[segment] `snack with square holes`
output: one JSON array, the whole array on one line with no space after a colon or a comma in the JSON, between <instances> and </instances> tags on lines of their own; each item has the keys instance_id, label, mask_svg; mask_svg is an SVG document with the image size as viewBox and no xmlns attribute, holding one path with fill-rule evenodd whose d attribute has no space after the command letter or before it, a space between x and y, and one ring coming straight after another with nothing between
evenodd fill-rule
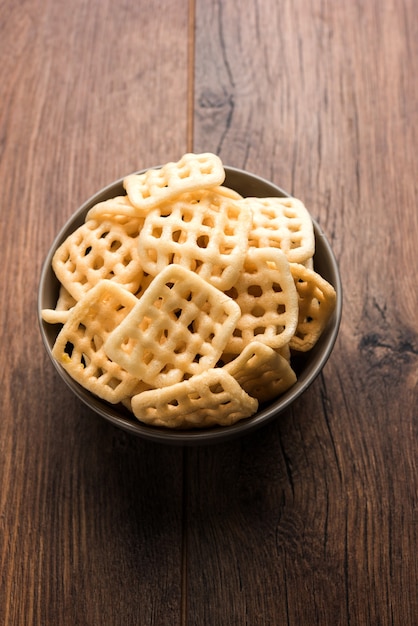
<instances>
[{"instance_id":1,"label":"snack with square holes","mask_svg":"<svg viewBox=\"0 0 418 626\"><path fill-rule=\"evenodd\" d=\"M60 286L58 299L54 309L42 309L42 319L46 322L52 324L64 324L67 320L71 310L75 306L76 302L74 298L69 294L65 287L61 284Z\"/></svg>"},{"instance_id":2,"label":"snack with square holes","mask_svg":"<svg viewBox=\"0 0 418 626\"><path fill-rule=\"evenodd\" d=\"M239 306L231 299L193 272L178 265L169 265L155 278L131 312L114 330L107 339L104 349L109 357L134 376L156 387L164 387L178 382L215 366L240 316Z\"/></svg>"},{"instance_id":3,"label":"snack with square holes","mask_svg":"<svg viewBox=\"0 0 418 626\"><path fill-rule=\"evenodd\" d=\"M156 426L179 429L190 428L204 428L214 426L228 426L254 414L258 407L258 401L247 394L233 377L226 370L219 368L211 368L181 382L160 389L145 391L133 397L131 402L133 414L142 422Z\"/></svg>"},{"instance_id":4,"label":"snack with square holes","mask_svg":"<svg viewBox=\"0 0 418 626\"><path fill-rule=\"evenodd\" d=\"M138 238L139 259L145 271L155 276L170 264L177 264L196 273L202 278L221 290L225 290L231 287L239 277L248 247L248 235L252 222L252 215L249 208L241 205L234 199L212 190L197 190L192 194L183 194L174 201L160 205L148 213Z\"/></svg>"},{"instance_id":5,"label":"snack with square holes","mask_svg":"<svg viewBox=\"0 0 418 626\"><path fill-rule=\"evenodd\" d=\"M257 341L253 341L246 346L242 352L235 359L224 366L224 369L231 374L248 394L263 403L271 400L282 394L296 382L296 375L287 359L278 352L266 345Z\"/></svg>"},{"instance_id":6,"label":"snack with square holes","mask_svg":"<svg viewBox=\"0 0 418 626\"><path fill-rule=\"evenodd\" d=\"M221 159L212 153L204 153L200 154L186 153L178 162L170 162L157 169L150 169L143 173L130 175L125 178L123 183L129 199L132 204L137 209L138 214L145 215L152 209L165 202L174 198L183 193L221 185L225 178L225 173Z\"/></svg>"},{"instance_id":7,"label":"snack with square holes","mask_svg":"<svg viewBox=\"0 0 418 626\"><path fill-rule=\"evenodd\" d=\"M240 277L231 289L225 292L233 298L240 308L241 314L230 339L225 349L225 353L238 354L252 341L257 341L276 349L280 348L289 342L295 331L298 317L297 294L294 282L286 256L280 249L270 248L249 248Z\"/></svg>"},{"instance_id":8,"label":"snack with square holes","mask_svg":"<svg viewBox=\"0 0 418 626\"><path fill-rule=\"evenodd\" d=\"M99 202L90 209L86 215L85 222L92 220L96 220L100 221L112 219L115 220L125 220L128 218L143 219L143 216L139 216L136 208L132 204L127 195L122 195Z\"/></svg>"},{"instance_id":9,"label":"snack with square holes","mask_svg":"<svg viewBox=\"0 0 418 626\"><path fill-rule=\"evenodd\" d=\"M240 203L251 208L253 215L253 222L249 237L249 246L259 248L280 248L286 255L289 261L301 263L307 262L312 258L315 248L315 241L312 220L304 204L296 198L270 197L266 198L244 198Z\"/></svg>"},{"instance_id":10,"label":"snack with square holes","mask_svg":"<svg viewBox=\"0 0 418 626\"><path fill-rule=\"evenodd\" d=\"M52 260L52 266L57 277L72 297L77 301L102 279L114 280L133 293L140 291L144 275L138 252L138 238L143 220L136 218L126 218L89 220L76 229L57 249Z\"/></svg>"},{"instance_id":11,"label":"snack with square holes","mask_svg":"<svg viewBox=\"0 0 418 626\"><path fill-rule=\"evenodd\" d=\"M289 345L294 351L305 352L312 349L317 342L329 320L330 317L335 308L336 300L336 293L334 287L328 283L325 279L316 272L300 264L295 264L291 263L290 268L294 280L298 296L298 323Z\"/></svg>"},{"instance_id":12,"label":"snack with square holes","mask_svg":"<svg viewBox=\"0 0 418 626\"><path fill-rule=\"evenodd\" d=\"M123 287L110 280L102 280L91 288L73 308L58 335L52 350L52 355L75 381L99 397L113 404L120 402L125 398L129 397L138 384L137 379L126 371L117 363L108 358L103 348L104 343L111 332L116 328L137 303L137 298Z\"/></svg>"}]
</instances>

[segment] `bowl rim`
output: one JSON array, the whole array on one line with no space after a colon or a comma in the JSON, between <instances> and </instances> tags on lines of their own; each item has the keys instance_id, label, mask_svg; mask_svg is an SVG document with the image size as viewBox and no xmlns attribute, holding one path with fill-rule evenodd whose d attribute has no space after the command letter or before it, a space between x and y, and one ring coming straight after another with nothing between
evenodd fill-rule
<instances>
[{"instance_id":1,"label":"bowl rim","mask_svg":"<svg viewBox=\"0 0 418 626\"><path fill-rule=\"evenodd\" d=\"M132 434L154 442L175 445L203 445L222 442L242 436L276 419L308 389L320 373L328 360L336 342L341 322L342 312L342 282L336 258L329 242L319 224L312 216L317 252L318 246L328 262L327 269L331 275L327 277L336 290L337 296L336 305L332 317L317 344L310 352L314 354L310 359L308 368L303 370L303 374L290 389L274 401L263 407L254 415L228 426L217 426L200 429L171 429L153 426L140 422L125 408L120 405L113 405L97 397L74 380L70 376L53 357L51 351L52 346L48 338L51 333L51 325L43 321L41 311L46 307L44 302L48 284L52 280L59 284L53 272L51 264L53 255L56 249L69 233L76 229L78 222L82 224L89 208L104 199L113 197L115 189L122 188L124 176L99 190L89 198L68 218L55 237L43 262L39 281L37 303L38 322L44 347L58 374L83 404L114 425ZM256 185L271 190L271 195L286 197L293 197L274 183L251 172L225 165L226 179L248 177ZM141 173L151 169L159 169L161 165L136 172Z\"/></svg>"}]
</instances>

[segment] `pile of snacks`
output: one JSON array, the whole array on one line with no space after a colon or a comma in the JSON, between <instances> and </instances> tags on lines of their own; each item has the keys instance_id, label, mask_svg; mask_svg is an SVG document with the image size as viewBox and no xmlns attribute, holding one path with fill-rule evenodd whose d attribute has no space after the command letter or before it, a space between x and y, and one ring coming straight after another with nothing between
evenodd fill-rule
<instances>
[{"instance_id":1,"label":"pile of snacks","mask_svg":"<svg viewBox=\"0 0 418 626\"><path fill-rule=\"evenodd\" d=\"M260 403L269 402L290 388L296 381L290 355L313 348L335 308L336 290L312 268L315 243L312 219L302 202L293 198L245 198L223 185L226 176L221 159L213 154L185 154L179 161L124 178L125 194L99 203L89 210L84 223L68 236L53 255L52 267L61 284L56 308L42 310L44 322L62 325L52 350L53 356L75 381L108 403L122 403L143 423L170 428L199 428L217 425L227 426L256 413Z\"/></svg>"}]
</instances>

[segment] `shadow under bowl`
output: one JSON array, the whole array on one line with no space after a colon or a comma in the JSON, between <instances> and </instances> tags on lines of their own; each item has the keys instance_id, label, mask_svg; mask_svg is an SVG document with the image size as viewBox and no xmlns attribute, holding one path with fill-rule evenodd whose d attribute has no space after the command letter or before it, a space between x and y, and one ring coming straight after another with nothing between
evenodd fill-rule
<instances>
[{"instance_id":1,"label":"shadow under bowl","mask_svg":"<svg viewBox=\"0 0 418 626\"><path fill-rule=\"evenodd\" d=\"M42 319L41 310L47 308L55 309L60 285L52 269L52 259L56 250L67 237L82 224L89 209L99 202L124 194L123 179L119 179L96 193L77 210L63 227L55 239L44 262L40 279L38 297L38 316L43 343L48 354L62 379L79 399L92 410L116 426L134 435L156 442L181 445L197 445L221 442L244 435L274 420L305 392L322 370L332 352L338 333L342 312L342 288L340 275L337 263L329 243L317 222L313 219L316 247L314 261L315 270L325 278L335 288L337 296L336 307L328 324L314 348L291 361L298 378L297 383L277 399L265 405L260 405L257 413L230 426L221 426L202 429L178 430L151 426L140 422L122 405L113 405L95 396L72 379L52 355L52 348L61 326L46 323ZM244 196L266 197L270 196L289 197L289 194L274 184L258 176L236 168L225 166L226 177L224 184Z\"/></svg>"}]
</instances>

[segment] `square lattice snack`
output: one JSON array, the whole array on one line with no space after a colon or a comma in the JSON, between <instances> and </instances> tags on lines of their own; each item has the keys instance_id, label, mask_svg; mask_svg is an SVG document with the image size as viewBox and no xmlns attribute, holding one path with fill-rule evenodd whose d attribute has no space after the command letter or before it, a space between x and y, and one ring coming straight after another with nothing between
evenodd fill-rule
<instances>
[{"instance_id":1,"label":"square lattice snack","mask_svg":"<svg viewBox=\"0 0 418 626\"><path fill-rule=\"evenodd\" d=\"M224 366L224 369L231 374L248 394L261 402L268 402L283 393L293 385L296 381L296 375L290 365L289 361L277 351L262 343L255 341L247 345L242 352L235 359Z\"/></svg>"},{"instance_id":2,"label":"square lattice snack","mask_svg":"<svg viewBox=\"0 0 418 626\"><path fill-rule=\"evenodd\" d=\"M123 284L125 288L133 293L139 292L144 275L139 258L137 242L143 219L120 217L116 219L89 220L83 224L70 235L66 239L56 251L52 261L52 266L57 277L73 298L77 301L100 280L107 279Z\"/></svg>"},{"instance_id":3,"label":"square lattice snack","mask_svg":"<svg viewBox=\"0 0 418 626\"><path fill-rule=\"evenodd\" d=\"M194 376L189 379L162 389L146 391L132 398L132 411L139 420L152 425L173 428L200 428L218 425L227 426L252 415L257 411L258 401L247 394L230 374L223 369L215 368Z\"/></svg>"},{"instance_id":4,"label":"square lattice snack","mask_svg":"<svg viewBox=\"0 0 418 626\"><path fill-rule=\"evenodd\" d=\"M99 397L111 403L118 403L130 395L137 385L137 379L131 375L117 364L109 359L103 349L103 345L109 335L114 329L132 309L138 301L136 297L121 286L114 282L107 280L102 280L85 295L72 309L56 340L51 353L74 380Z\"/></svg>"},{"instance_id":5,"label":"square lattice snack","mask_svg":"<svg viewBox=\"0 0 418 626\"><path fill-rule=\"evenodd\" d=\"M241 275L232 288L226 292L237 302L241 311L241 316L225 349L225 353L240 354L251 341L259 341L275 349L280 348L290 341L296 328L298 316L298 302L296 289L290 269L290 265L284 253L279 249L257 248L249 248Z\"/></svg>"},{"instance_id":6,"label":"square lattice snack","mask_svg":"<svg viewBox=\"0 0 418 626\"><path fill-rule=\"evenodd\" d=\"M290 347L295 351L305 352L311 349L317 342L329 320L329 319L335 308L336 302L336 293L334 287L327 282L323 277L316 272L300 264L292 264L290 266L295 283L298 295L299 309L298 322L294 335L290 341Z\"/></svg>"},{"instance_id":7,"label":"square lattice snack","mask_svg":"<svg viewBox=\"0 0 418 626\"><path fill-rule=\"evenodd\" d=\"M217 288L224 290L232 286L240 274L248 246L248 235L252 221L251 212L248 207L240 206L237 201L224 194L209 190L201 190L192 194L184 194L173 202L164 204L150 212L145 219L138 241L140 260L145 271L155 276L169 264L174 263L194 272Z\"/></svg>"},{"instance_id":8,"label":"square lattice snack","mask_svg":"<svg viewBox=\"0 0 418 626\"><path fill-rule=\"evenodd\" d=\"M75 306L76 302L74 298L70 295L63 285L60 285L59 294L55 309L42 309L42 319L46 322L52 324L64 324L67 320L71 310Z\"/></svg>"},{"instance_id":9,"label":"square lattice snack","mask_svg":"<svg viewBox=\"0 0 418 626\"><path fill-rule=\"evenodd\" d=\"M170 265L153 280L132 311L112 333L106 342L105 349L109 357L134 376L155 387L162 387L173 384L215 366L230 336L241 313L238 305L229 297L212 286L194 273L177 265Z\"/></svg>"},{"instance_id":10,"label":"square lattice snack","mask_svg":"<svg viewBox=\"0 0 418 626\"><path fill-rule=\"evenodd\" d=\"M290 262L304 263L313 257L315 249L315 240L312 219L304 204L300 200L293 198L270 197L268 198L245 198L239 203L251 207L253 215L253 222L249 237L249 245L258 248L269 247L280 248L286 255Z\"/></svg>"},{"instance_id":11,"label":"square lattice snack","mask_svg":"<svg viewBox=\"0 0 418 626\"><path fill-rule=\"evenodd\" d=\"M100 202L94 205L88 212L85 219L86 222L93 219L101 220L110 219L118 219L122 217L126 217L139 219L143 219L143 216L139 216L137 210L130 201L127 195L121 195Z\"/></svg>"},{"instance_id":12,"label":"square lattice snack","mask_svg":"<svg viewBox=\"0 0 418 626\"><path fill-rule=\"evenodd\" d=\"M179 161L167 163L158 169L150 169L140 174L132 174L126 177L123 183L130 201L142 215L146 215L147 212L161 203L174 198L182 193L220 185L224 182L225 174L223 164L219 157L211 153L194 154L188 152Z\"/></svg>"}]
</instances>

